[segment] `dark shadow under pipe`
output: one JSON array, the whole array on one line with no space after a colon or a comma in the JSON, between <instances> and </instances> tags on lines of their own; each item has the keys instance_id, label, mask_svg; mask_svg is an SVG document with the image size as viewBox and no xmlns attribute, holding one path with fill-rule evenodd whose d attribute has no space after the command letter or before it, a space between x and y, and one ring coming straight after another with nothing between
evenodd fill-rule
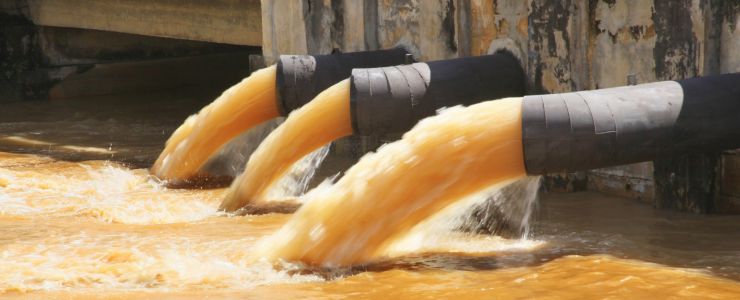
<instances>
[{"instance_id":1,"label":"dark shadow under pipe","mask_svg":"<svg viewBox=\"0 0 740 300\"><path fill-rule=\"evenodd\" d=\"M740 73L736 73L674 81L666 81L639 85L579 92L524 97L522 107L523 144L526 170L530 174L535 175L567 171L585 170L653 160L659 157L740 148Z\"/></svg>"},{"instance_id":2,"label":"dark shadow under pipe","mask_svg":"<svg viewBox=\"0 0 740 300\"><path fill-rule=\"evenodd\" d=\"M352 71L350 101L352 124L355 134L366 135L376 135L405 132L413 127L419 120L434 115L438 109L458 105L469 105L488 100L514 96L523 96L525 92L525 75L518 59L506 52L501 52L491 55L479 56L370 69L356 69Z\"/></svg>"},{"instance_id":3,"label":"dark shadow under pipe","mask_svg":"<svg viewBox=\"0 0 740 300\"><path fill-rule=\"evenodd\" d=\"M353 68L369 68L398 65L410 62L410 54L402 48L393 49L350 53L340 53L324 55L281 55L277 63L277 76L276 80L277 104L281 115L286 116L293 110L299 108L310 101L322 91L342 80L350 77Z\"/></svg>"}]
</instances>

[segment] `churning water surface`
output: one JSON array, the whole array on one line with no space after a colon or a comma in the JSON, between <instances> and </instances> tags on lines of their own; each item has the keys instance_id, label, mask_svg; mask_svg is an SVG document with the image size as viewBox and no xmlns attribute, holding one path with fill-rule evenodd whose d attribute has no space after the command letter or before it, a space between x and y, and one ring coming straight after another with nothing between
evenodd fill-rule
<instances>
[{"instance_id":1,"label":"churning water surface","mask_svg":"<svg viewBox=\"0 0 740 300\"><path fill-rule=\"evenodd\" d=\"M384 256L366 264L351 267L315 268L292 262L255 259L255 249L289 220L291 215L234 216L217 211L225 192L224 188L198 189L171 189L149 175L146 169L154 162L164 142L180 122L211 99L193 92L183 93L160 92L144 94L4 104L0 116L0 296L30 298L67 297L92 298L194 298L212 297L327 298L440 298L449 297L514 299L639 298L733 299L740 295L740 216L703 216L654 210L650 206L630 200L591 193L542 195L525 238L468 233L458 230L472 210L467 203L478 203L486 197L472 197L428 220L386 249ZM336 172L331 155L323 175Z\"/></svg>"}]
</instances>

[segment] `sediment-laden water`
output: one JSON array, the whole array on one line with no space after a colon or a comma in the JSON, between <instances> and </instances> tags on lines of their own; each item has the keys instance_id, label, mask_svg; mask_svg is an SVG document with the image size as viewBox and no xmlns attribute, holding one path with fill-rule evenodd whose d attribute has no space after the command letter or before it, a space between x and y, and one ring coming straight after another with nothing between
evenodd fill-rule
<instances>
[{"instance_id":1,"label":"sediment-laden water","mask_svg":"<svg viewBox=\"0 0 740 300\"><path fill-rule=\"evenodd\" d=\"M270 187L289 170L294 163L299 161L306 155L321 148L337 139L352 134L352 129L350 119L349 99L350 87L349 80L345 80L329 88L316 96L314 100L301 108L291 113L284 123L277 127L260 145L248 161L243 174L235 179L221 206L225 211L234 211L248 206L260 208L266 206L265 201L269 201L267 193Z\"/></svg>"},{"instance_id":2,"label":"sediment-laden water","mask_svg":"<svg viewBox=\"0 0 740 300\"><path fill-rule=\"evenodd\" d=\"M177 181L187 180L197 175L199 171L213 155L229 141L251 128L279 116L276 100L275 82L276 66L271 66L255 72L244 80L228 89L212 103L206 106L196 114L188 117L184 123L173 132L172 136L168 139L162 152L152 168L152 173L162 179Z\"/></svg>"},{"instance_id":3,"label":"sediment-laden water","mask_svg":"<svg viewBox=\"0 0 740 300\"><path fill-rule=\"evenodd\" d=\"M147 170L176 126L204 103L189 94L156 93L150 94L48 102L3 104L0 114L0 250L0 296L11 298L88 298L92 299L177 298L185 299L251 297L256 298L434 298L569 299L578 298L733 299L740 295L740 216L702 216L654 210L650 205L596 193L548 194L541 197L529 235L524 239L459 232L454 221L467 210L453 206L383 246L383 251L361 266L329 268L260 259L255 250L293 218L291 214L270 214L258 216L234 216L217 211L226 189L172 189L148 174Z\"/></svg>"}]
</instances>

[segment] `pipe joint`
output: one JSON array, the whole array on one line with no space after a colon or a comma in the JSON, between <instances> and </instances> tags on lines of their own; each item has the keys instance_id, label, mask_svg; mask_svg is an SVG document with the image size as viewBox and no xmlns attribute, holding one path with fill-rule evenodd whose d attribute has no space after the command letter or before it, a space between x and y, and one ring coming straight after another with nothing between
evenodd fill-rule
<instances>
[{"instance_id":1,"label":"pipe joint","mask_svg":"<svg viewBox=\"0 0 740 300\"><path fill-rule=\"evenodd\" d=\"M530 174L544 174L557 172L585 170L652 160L662 156L736 148L740 146L740 73L675 81L667 81L631 86L580 92L523 97L522 109L523 144L526 170Z\"/></svg>"},{"instance_id":2,"label":"pipe joint","mask_svg":"<svg viewBox=\"0 0 740 300\"><path fill-rule=\"evenodd\" d=\"M404 132L413 127L419 120L435 114L438 109L458 105L470 105L482 101L514 96L523 96L525 88L524 72L517 59L507 52L489 55L379 68L352 70L350 100L352 123L355 133L362 135L377 135Z\"/></svg>"},{"instance_id":3,"label":"pipe joint","mask_svg":"<svg viewBox=\"0 0 740 300\"><path fill-rule=\"evenodd\" d=\"M324 55L281 55L277 62L277 76L276 81L277 105L281 115L285 116L293 110L298 108L309 102L319 93L334 84L350 76L352 68L368 68L403 64L407 59L407 51L401 48L395 48L386 50L348 53L339 53Z\"/></svg>"}]
</instances>

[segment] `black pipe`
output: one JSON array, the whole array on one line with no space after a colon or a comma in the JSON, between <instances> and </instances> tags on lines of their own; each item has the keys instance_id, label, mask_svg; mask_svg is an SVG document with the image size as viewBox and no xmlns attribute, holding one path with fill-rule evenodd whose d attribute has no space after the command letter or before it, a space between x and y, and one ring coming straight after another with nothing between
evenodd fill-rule
<instances>
[{"instance_id":1,"label":"black pipe","mask_svg":"<svg viewBox=\"0 0 740 300\"><path fill-rule=\"evenodd\" d=\"M653 160L659 157L740 148L740 73L736 73L675 81L666 81L640 85L579 92L524 97L522 107L523 144L526 170L530 174L544 174L556 172L584 170Z\"/></svg>"},{"instance_id":2,"label":"black pipe","mask_svg":"<svg viewBox=\"0 0 740 300\"><path fill-rule=\"evenodd\" d=\"M350 101L352 125L356 134L365 135L374 135L405 132L423 118L434 115L439 108L460 105L468 105L487 100L513 96L523 96L525 92L525 74L518 60L512 54L500 52L493 55L489 55L379 68L365 69L356 69L352 71Z\"/></svg>"},{"instance_id":3,"label":"black pipe","mask_svg":"<svg viewBox=\"0 0 740 300\"><path fill-rule=\"evenodd\" d=\"M281 55L277 63L277 72L276 85L278 109L283 116L311 101L320 92L342 80L349 77L353 68L367 68L398 65L405 63L408 59L409 53L400 47L395 49L348 53L338 53L326 55Z\"/></svg>"}]
</instances>

